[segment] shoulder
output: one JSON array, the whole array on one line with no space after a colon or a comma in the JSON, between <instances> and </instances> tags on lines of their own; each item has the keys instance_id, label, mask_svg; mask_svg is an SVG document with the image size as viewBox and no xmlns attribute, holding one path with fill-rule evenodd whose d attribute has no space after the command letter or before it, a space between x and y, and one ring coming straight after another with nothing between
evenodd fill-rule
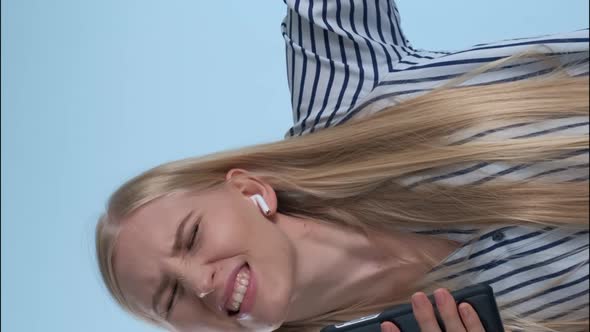
<instances>
[{"instance_id":1,"label":"shoulder","mask_svg":"<svg viewBox=\"0 0 590 332\"><path fill-rule=\"evenodd\" d=\"M443 85L460 76L492 64L498 62L497 66L482 73L458 85L461 86L493 84L522 80L547 74L550 70L551 63L545 61L541 58L523 58L505 63L500 63L512 56L527 52L553 57L573 75L588 75L588 56L589 46L588 29L533 37L513 39L483 44L478 44L466 49L443 54L423 56L427 51L420 51L406 56L393 67L391 71L384 75L378 84L358 102L356 106L345 114L339 113L332 123L333 127L355 118L366 116L409 99L415 98Z\"/></svg>"},{"instance_id":2,"label":"shoulder","mask_svg":"<svg viewBox=\"0 0 590 332\"><path fill-rule=\"evenodd\" d=\"M484 233L458 251L444 263L448 267L459 262L468 262L464 266L450 271L447 275L463 282L472 283L484 282L493 288L500 310L508 309L519 314L547 319L557 315L583 309L585 300L587 308L588 294L588 249L589 237L587 229L567 229L555 227L536 227L509 226L487 228Z\"/></svg>"}]
</instances>

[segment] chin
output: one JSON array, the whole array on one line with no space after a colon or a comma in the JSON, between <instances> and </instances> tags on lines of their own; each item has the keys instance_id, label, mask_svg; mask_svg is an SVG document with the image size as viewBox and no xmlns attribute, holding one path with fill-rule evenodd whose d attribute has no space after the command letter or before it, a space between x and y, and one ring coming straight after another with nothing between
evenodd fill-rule
<instances>
[{"instance_id":1,"label":"chin","mask_svg":"<svg viewBox=\"0 0 590 332\"><path fill-rule=\"evenodd\" d=\"M265 332L275 331L277 329L287 320L288 310L288 302L282 301L287 297L278 297L269 302L265 303L264 310L259 311L255 310L250 313L245 313L237 317L239 324L245 327L248 331Z\"/></svg>"},{"instance_id":2,"label":"chin","mask_svg":"<svg viewBox=\"0 0 590 332\"><path fill-rule=\"evenodd\" d=\"M238 318L239 324L245 327L248 331L257 332L269 332L274 331L282 325L283 321L275 322L264 322L261 320L254 317L249 314L246 314Z\"/></svg>"},{"instance_id":3,"label":"chin","mask_svg":"<svg viewBox=\"0 0 590 332\"><path fill-rule=\"evenodd\" d=\"M250 266L252 287L248 289L243 303L244 307L244 312L238 313L236 319L239 325L243 326L245 331L268 332L274 331L280 327L287 319L291 301L293 281L288 274L287 276L276 272L268 274L259 273L258 269L254 265ZM278 270L285 270L281 268ZM260 278L264 276L267 278Z\"/></svg>"},{"instance_id":4,"label":"chin","mask_svg":"<svg viewBox=\"0 0 590 332\"><path fill-rule=\"evenodd\" d=\"M280 327L287 319L289 303L288 298L285 293L278 291L280 292L275 292L274 297L270 299L258 308L249 313L240 314L236 318L239 324L244 327L247 331L260 332L269 332L274 331Z\"/></svg>"}]
</instances>

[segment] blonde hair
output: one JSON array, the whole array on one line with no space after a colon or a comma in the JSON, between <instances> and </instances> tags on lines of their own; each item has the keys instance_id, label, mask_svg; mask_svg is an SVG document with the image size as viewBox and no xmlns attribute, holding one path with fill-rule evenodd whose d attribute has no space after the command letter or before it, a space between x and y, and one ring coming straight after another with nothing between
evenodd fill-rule
<instances>
[{"instance_id":1,"label":"blonde hair","mask_svg":"<svg viewBox=\"0 0 590 332\"><path fill-rule=\"evenodd\" d=\"M508 140L473 141L460 145L452 144L450 136L458 131L497 122L534 121L567 116L589 116L588 77L571 77L552 57L542 56L555 70L543 77L497 84L474 86L456 86L472 77L513 60L538 55L528 51L487 65L418 97L406 100L372 115L300 137L167 163L149 170L123 184L110 198L106 213L101 217L96 230L96 251L102 277L110 293L121 306L133 314L156 324L160 323L125 300L113 271L113 250L121 219L152 200L178 191L211 189L224 184L226 172L233 168L242 168L269 183L276 192L279 213L349 226L358 231L374 230L393 231L410 226L424 226L442 228L469 225L480 229L497 224L534 226L549 225L575 230L588 229L588 185L585 181L556 183L538 178L525 180L493 181L477 186L428 184L412 191L400 183L403 178L436 168L483 161L513 163L549 161L568 151L588 148L588 136L583 135L553 138L549 140L537 137ZM384 303L372 303L369 299L352 307L322 314L304 321L285 323L278 331L317 331L323 326L348 320L408 301L411 294L418 290L430 292L439 287L458 289L462 287L452 280L440 281L436 270L411 286L402 294ZM539 322L502 309L501 314L506 327L512 330L539 331L588 331L588 320ZM452 267L459 272L463 265L459 264Z\"/></svg>"}]
</instances>

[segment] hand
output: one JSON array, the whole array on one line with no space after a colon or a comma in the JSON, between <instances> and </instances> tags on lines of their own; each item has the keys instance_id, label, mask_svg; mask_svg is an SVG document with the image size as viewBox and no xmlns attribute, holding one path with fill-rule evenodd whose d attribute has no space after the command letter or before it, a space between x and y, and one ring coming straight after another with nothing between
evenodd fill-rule
<instances>
[{"instance_id":1,"label":"hand","mask_svg":"<svg viewBox=\"0 0 590 332\"><path fill-rule=\"evenodd\" d=\"M447 332L485 332L482 324L476 312L470 304L466 303L462 303L458 306L449 291L441 288L434 291L438 311L444 323L445 328ZM412 297L412 308L421 332L442 332L436 319L432 305L425 294L422 292L417 292ZM381 324L381 332L400 332L399 328L391 322L385 322Z\"/></svg>"}]
</instances>

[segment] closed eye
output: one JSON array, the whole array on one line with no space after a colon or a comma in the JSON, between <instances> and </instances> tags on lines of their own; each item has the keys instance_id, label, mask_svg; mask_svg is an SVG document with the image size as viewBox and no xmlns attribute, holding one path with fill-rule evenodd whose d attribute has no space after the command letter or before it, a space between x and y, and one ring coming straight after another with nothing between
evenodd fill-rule
<instances>
[{"instance_id":1,"label":"closed eye","mask_svg":"<svg viewBox=\"0 0 590 332\"><path fill-rule=\"evenodd\" d=\"M191 250L194 245L196 237L196 236L198 233L200 221L201 217L200 219L199 217L193 228L191 232L191 235L187 244L187 249L190 250Z\"/></svg>"},{"instance_id":2,"label":"closed eye","mask_svg":"<svg viewBox=\"0 0 590 332\"><path fill-rule=\"evenodd\" d=\"M175 302L182 294L182 288L178 279L174 284L168 303L167 308L165 314L166 319L168 319ZM201 222L201 217L198 217L191 231L189 240L186 246L187 250L191 250L194 245L199 228L200 220Z\"/></svg>"},{"instance_id":3,"label":"closed eye","mask_svg":"<svg viewBox=\"0 0 590 332\"><path fill-rule=\"evenodd\" d=\"M171 295L169 299L168 304L166 309L165 314L166 319L168 319L173 307L177 293L179 290L179 283L177 282L176 281L173 287Z\"/></svg>"}]
</instances>

